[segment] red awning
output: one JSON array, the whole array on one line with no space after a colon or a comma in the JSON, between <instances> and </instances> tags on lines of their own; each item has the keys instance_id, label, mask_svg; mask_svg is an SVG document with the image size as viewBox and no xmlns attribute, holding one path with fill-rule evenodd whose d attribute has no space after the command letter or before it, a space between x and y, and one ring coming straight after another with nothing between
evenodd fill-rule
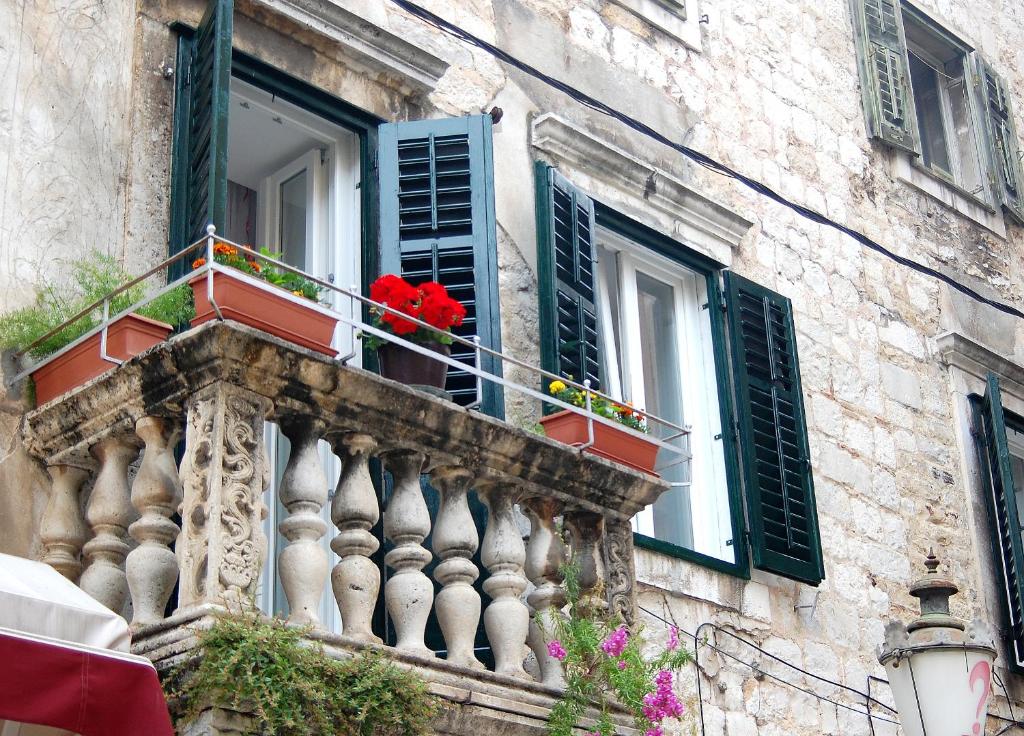
<instances>
[{"instance_id":1,"label":"red awning","mask_svg":"<svg viewBox=\"0 0 1024 736\"><path fill-rule=\"evenodd\" d=\"M0 628L0 719L45 725L65 729L84 736L173 736L174 732L157 675L152 663L144 658L36 637Z\"/></svg>"}]
</instances>

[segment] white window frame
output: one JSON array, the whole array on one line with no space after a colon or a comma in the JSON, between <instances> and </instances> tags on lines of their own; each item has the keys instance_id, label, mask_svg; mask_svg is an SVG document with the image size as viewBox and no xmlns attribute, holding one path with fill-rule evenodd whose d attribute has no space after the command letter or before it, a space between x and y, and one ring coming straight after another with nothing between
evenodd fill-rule
<instances>
[{"instance_id":1,"label":"white window frame","mask_svg":"<svg viewBox=\"0 0 1024 736\"><path fill-rule=\"evenodd\" d=\"M679 354L679 384L682 389L683 425L691 428L688 439L691 456L689 476L693 541L692 551L735 564L736 556L724 451L712 330L710 320L703 316L702 305L709 303L704 276L600 225L596 229L596 243L616 259L618 314L612 316L605 268L598 266L598 300L601 313L601 351L610 393L627 399L642 410L645 404L642 379L632 380L631 376L643 376L643 353L639 344L640 328L635 275L640 272L672 286L674 295L676 320L676 341ZM634 531L655 539L653 506L648 506L633 519ZM622 361L615 348L612 319L619 324L622 352L628 360ZM619 366L626 368L620 376Z\"/></svg>"},{"instance_id":2,"label":"white window frame","mask_svg":"<svg viewBox=\"0 0 1024 736\"><path fill-rule=\"evenodd\" d=\"M625 8L654 27L696 51L701 51L702 45L701 41L700 16L698 0L611 0L615 3Z\"/></svg>"}]
</instances>

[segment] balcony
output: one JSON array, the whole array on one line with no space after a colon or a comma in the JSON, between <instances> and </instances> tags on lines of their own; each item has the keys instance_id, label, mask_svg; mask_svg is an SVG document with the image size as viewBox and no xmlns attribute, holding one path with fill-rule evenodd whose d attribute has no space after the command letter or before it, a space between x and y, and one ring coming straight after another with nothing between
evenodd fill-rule
<instances>
[{"instance_id":1,"label":"balcony","mask_svg":"<svg viewBox=\"0 0 1024 736\"><path fill-rule=\"evenodd\" d=\"M41 521L42 559L132 623L133 651L149 656L161 670L197 653L196 628L210 625L214 615L252 605L268 554L262 521L267 516L270 467L264 447L265 421L276 422L292 447L277 493L287 513L278 528L287 541L278 558L278 574L291 611L289 622L304 627L333 656L342 657L367 646L380 648L421 675L435 693L458 707L446 709L438 732L476 734L514 720L522 733L541 733L561 680L558 662L548 656L541 621L565 604L558 567L570 554L580 561L584 588L603 594L612 610L632 622L635 602L631 517L669 488L665 482L297 346L236 322L215 320L178 335L28 414L24 442L52 477L51 496ZM317 448L324 438L343 464L331 507L331 529L320 514L330 495ZM214 707L189 733L246 732L237 715ZM481 616L495 666L486 670L473 654L481 596L473 584L480 577L487 597ZM317 619L319 600L330 588L341 613L343 633L330 633ZM393 645L384 646L370 622L379 597L384 600L394 630ZM424 645L424 626L432 607L444 636L446 656L440 659ZM371 472L377 459L393 481L389 502L381 510ZM487 509L486 531L479 539L467 500L475 492ZM440 509L432 521L420 486L423 475L441 495ZM375 555L382 542L371 533L383 519L385 585ZM321 539L326 535L340 560L331 570ZM177 464L174 452L183 438L184 454ZM431 581L423 569L436 558ZM530 520L524 536L519 510ZM483 570L472 560L479 549Z\"/></svg>"}]
</instances>

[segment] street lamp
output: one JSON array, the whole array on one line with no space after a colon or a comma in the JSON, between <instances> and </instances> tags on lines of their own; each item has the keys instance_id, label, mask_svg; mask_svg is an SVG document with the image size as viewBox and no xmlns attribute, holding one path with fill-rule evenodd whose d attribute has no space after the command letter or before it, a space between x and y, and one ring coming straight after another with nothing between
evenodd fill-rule
<instances>
[{"instance_id":1,"label":"street lamp","mask_svg":"<svg viewBox=\"0 0 1024 736\"><path fill-rule=\"evenodd\" d=\"M980 736L984 734L996 650L987 624L979 620L966 624L950 615L949 598L959 591L954 583L937 575L939 561L931 551L925 564L929 572L911 586L910 593L920 600L921 616L906 626L899 622L890 622L885 629L885 641L878 653L879 662L885 667L905 736Z\"/></svg>"}]
</instances>

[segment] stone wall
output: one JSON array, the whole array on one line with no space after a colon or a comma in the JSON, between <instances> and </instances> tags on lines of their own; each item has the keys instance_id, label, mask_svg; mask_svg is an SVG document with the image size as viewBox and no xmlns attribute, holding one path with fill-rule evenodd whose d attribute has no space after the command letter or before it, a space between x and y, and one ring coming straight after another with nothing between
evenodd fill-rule
<instances>
[{"instance_id":1,"label":"stone wall","mask_svg":"<svg viewBox=\"0 0 1024 736\"><path fill-rule=\"evenodd\" d=\"M965 421L965 386L940 358L935 337L948 330L962 331L1010 360L1024 361L1024 325L971 305L941 286L694 164L407 16L383 0L335 0L337 4L450 64L432 90L417 92L352 52L329 27L314 32L278 12L315 3L281 0L239 0L235 45L388 120L475 113L497 105L506 113L494 137L503 341L507 351L537 363L536 248L531 162L543 157L600 199L667 233L681 232L672 208L686 190L705 196L738 222L734 237L698 238L691 244L793 300L827 578L818 591L757 571L748 582L652 552L637 552L643 605L692 632L707 620L742 633L782 658L860 690L879 669L873 657L886 617L909 617L912 601L905 592L929 546L935 545L967 593L956 602L958 614L999 620L999 597ZM1001 234L953 211L895 176L896 157L866 138L847 1L753 3L746 0L702 0L701 48L688 48L609 0L423 0L422 4L546 72L628 111L649 125L910 256L943 269L1008 302L1024 301L1024 230L1008 223ZM163 249L173 83L159 71L174 56L170 20L196 23L202 4L191 0L143 0L135 17L121 4L66 3L54 13L22 0L0 11L1 118L0 251L7 306L23 301L37 259L47 275L57 268L42 252L70 255L98 244L133 264ZM870 733L867 719L784 687L723 660L704 667L707 735ZM927 0L917 4L978 47L1008 80L1018 110L1024 114L1024 5L996 0ZM601 171L540 144L533 123L549 112L619 153L620 169ZM13 455L0 466L0 505L25 498L24 460ZM621 183L640 169L660 172L651 190ZM1008 675L1007 687L1024 698L1024 680ZM527 421L529 408L512 403L509 413Z\"/></svg>"}]
</instances>

